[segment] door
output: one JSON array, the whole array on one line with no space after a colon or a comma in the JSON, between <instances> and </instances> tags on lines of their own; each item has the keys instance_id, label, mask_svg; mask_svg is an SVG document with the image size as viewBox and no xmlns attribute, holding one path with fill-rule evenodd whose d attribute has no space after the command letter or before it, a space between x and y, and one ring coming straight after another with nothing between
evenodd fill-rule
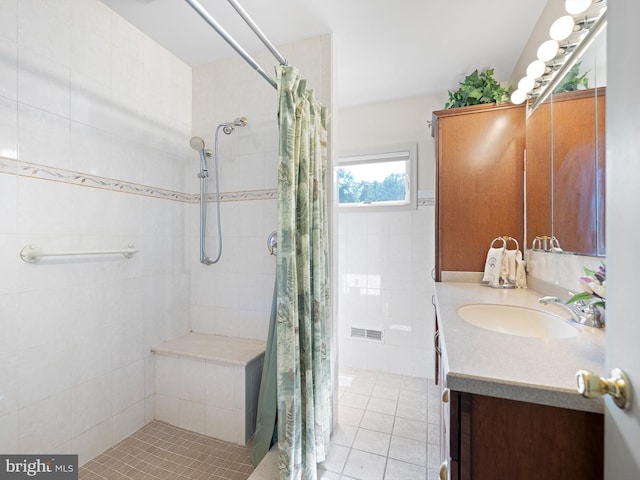
<instances>
[{"instance_id":1,"label":"door","mask_svg":"<svg viewBox=\"0 0 640 480\"><path fill-rule=\"evenodd\" d=\"M608 34L607 68L608 80L607 119L607 169L606 173L607 211L607 271L608 294L606 336L606 371L599 374L608 374L614 367L623 370L628 376L634 396L630 409L621 411L608 397L605 401L605 480L640 479L640 305L638 301L640 262L640 200L638 185L640 178L640 89L636 81L640 75L640 65L637 55L629 56L627 51L630 45L640 45L640 31L637 27L637 20L640 16L640 1L613 1L608 3Z\"/></svg>"}]
</instances>

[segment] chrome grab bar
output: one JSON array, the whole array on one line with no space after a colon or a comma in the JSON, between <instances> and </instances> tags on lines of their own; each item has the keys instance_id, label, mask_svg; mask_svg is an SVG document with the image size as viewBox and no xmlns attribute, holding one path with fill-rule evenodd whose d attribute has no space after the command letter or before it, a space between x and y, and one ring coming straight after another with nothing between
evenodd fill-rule
<instances>
[{"instance_id":1,"label":"chrome grab bar","mask_svg":"<svg viewBox=\"0 0 640 480\"><path fill-rule=\"evenodd\" d=\"M130 259L134 254L140 251L130 244L126 248L114 250L88 251L48 251L40 248L34 245L28 245L22 248L20 255L23 261L31 264L36 263L39 258L53 256L70 256L93 255L102 255L121 254Z\"/></svg>"}]
</instances>

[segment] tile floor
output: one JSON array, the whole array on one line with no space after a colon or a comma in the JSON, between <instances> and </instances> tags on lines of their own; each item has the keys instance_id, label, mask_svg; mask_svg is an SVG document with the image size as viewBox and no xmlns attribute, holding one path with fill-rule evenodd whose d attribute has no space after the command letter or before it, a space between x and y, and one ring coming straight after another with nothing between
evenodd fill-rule
<instances>
[{"instance_id":1,"label":"tile floor","mask_svg":"<svg viewBox=\"0 0 640 480\"><path fill-rule=\"evenodd\" d=\"M254 469L250 462L251 445L240 446L212 438L158 421L154 421L84 465L79 470L79 480L187 480L246 480Z\"/></svg>"},{"instance_id":2,"label":"tile floor","mask_svg":"<svg viewBox=\"0 0 640 480\"><path fill-rule=\"evenodd\" d=\"M319 466L319 480L436 480L439 463L439 391L432 380L353 369L341 368L339 382L339 426L334 433L328 459ZM221 441L155 420L80 468L80 480L180 480L246 480L254 470L250 461L251 445L244 447ZM276 471L261 474L261 478L279 478ZM277 468L274 461L272 471Z\"/></svg>"},{"instance_id":3,"label":"tile floor","mask_svg":"<svg viewBox=\"0 0 640 480\"><path fill-rule=\"evenodd\" d=\"M440 463L439 428L439 415L440 401L438 388L431 379L427 379L343 368L340 373L339 386L339 427L332 437L332 446L327 460L320 465L322 480L429 480L437 478L437 469Z\"/></svg>"}]
</instances>

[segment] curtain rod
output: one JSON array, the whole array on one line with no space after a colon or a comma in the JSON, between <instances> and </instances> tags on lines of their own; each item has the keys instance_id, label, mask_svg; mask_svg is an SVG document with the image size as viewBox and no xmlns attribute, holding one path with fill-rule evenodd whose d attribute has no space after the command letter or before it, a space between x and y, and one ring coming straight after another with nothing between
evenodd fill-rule
<instances>
[{"instance_id":1,"label":"curtain rod","mask_svg":"<svg viewBox=\"0 0 640 480\"><path fill-rule=\"evenodd\" d=\"M241 5L235 0L227 0L253 31L272 54L280 63L280 65L287 66L288 62L286 58L282 56L276 48L251 18Z\"/></svg>"},{"instance_id":2,"label":"curtain rod","mask_svg":"<svg viewBox=\"0 0 640 480\"><path fill-rule=\"evenodd\" d=\"M204 8L197 0L184 0L232 47L252 68L253 68L270 84L277 89L277 85L274 79L269 76L260 66L226 31ZM237 12L249 26L263 43L280 63L282 65L287 65L287 60L280 54L242 7L238 4L236 0L228 0Z\"/></svg>"}]
</instances>

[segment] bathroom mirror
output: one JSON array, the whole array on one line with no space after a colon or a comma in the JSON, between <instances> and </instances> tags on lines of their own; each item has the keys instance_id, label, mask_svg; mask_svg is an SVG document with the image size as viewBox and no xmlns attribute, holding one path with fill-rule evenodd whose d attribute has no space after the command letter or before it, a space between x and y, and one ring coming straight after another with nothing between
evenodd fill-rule
<instances>
[{"instance_id":1,"label":"bathroom mirror","mask_svg":"<svg viewBox=\"0 0 640 480\"><path fill-rule=\"evenodd\" d=\"M600 32L547 98L536 105L527 118L525 183L526 187L526 248L532 248L535 237L555 237L562 252L594 256L605 256L605 114L606 92L606 29ZM535 248L551 249L551 242L537 242Z\"/></svg>"}]
</instances>

